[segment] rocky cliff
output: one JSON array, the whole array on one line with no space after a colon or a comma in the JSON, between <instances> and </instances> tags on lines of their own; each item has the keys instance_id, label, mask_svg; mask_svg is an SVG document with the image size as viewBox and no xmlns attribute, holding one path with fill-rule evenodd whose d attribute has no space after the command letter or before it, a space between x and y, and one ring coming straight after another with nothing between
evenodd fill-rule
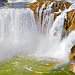
<instances>
[{"instance_id":1,"label":"rocky cliff","mask_svg":"<svg viewBox=\"0 0 75 75\"><path fill-rule=\"evenodd\" d=\"M41 19L41 26L42 28L42 24L44 28L42 29L46 29L46 28L48 24L47 22L49 22L46 20L42 20L46 17L47 14L48 18L51 14L54 14L54 22L56 18L56 17L61 14L61 12L65 11L64 10L69 8L72 4L73 3L71 3L67 1L68 2L64 1L59 1L45 0L41 1L43 0L37 0L37 2L29 4L27 7L28 7L34 11L35 17L38 16L38 18L41 16L40 21ZM63 38L64 36L69 34L71 31L75 30L75 10L69 10L71 11L67 12L67 17L64 22L64 29L62 35ZM70 59L71 61L75 61L75 45L71 50ZM70 70L74 72L75 72L73 68L75 67L73 64L70 66ZM44 21L44 25L43 22L43 21ZM52 6L51 4L52 2ZM41 12L41 15L40 14Z\"/></svg>"}]
</instances>

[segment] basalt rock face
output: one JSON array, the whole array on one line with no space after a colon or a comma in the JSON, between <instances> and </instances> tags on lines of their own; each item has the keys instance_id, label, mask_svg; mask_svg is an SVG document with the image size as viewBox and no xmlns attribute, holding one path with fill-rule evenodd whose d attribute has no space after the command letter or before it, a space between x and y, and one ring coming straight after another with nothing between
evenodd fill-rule
<instances>
[{"instance_id":1,"label":"basalt rock face","mask_svg":"<svg viewBox=\"0 0 75 75\"><path fill-rule=\"evenodd\" d=\"M51 8L52 8L52 12L58 12L60 8L61 12L62 11L67 8L70 8L68 7L72 4L68 2L58 1L54 1L54 3L53 4ZM45 5L43 9L44 11L50 3L53 2L52 0L47 0L45 1L38 1L34 3L29 4L28 7L31 8L35 13L37 6L38 8L38 12L44 3Z\"/></svg>"},{"instance_id":2,"label":"basalt rock face","mask_svg":"<svg viewBox=\"0 0 75 75\"><path fill-rule=\"evenodd\" d=\"M39 12L42 7L41 21L41 25L42 24L44 11L47 9L48 5L52 3L52 1L51 0L41 1L43 0L39 0L36 2L28 5L29 9L30 7L34 12L36 16L37 14L39 18ZM57 16L61 14L62 11L69 8L71 4L72 3L60 1L54 1L51 7L51 12L48 13L53 13L54 15L54 20L55 20ZM67 20L65 20L64 25L64 31L65 29L68 33L75 29L75 10L72 10L68 12L67 15ZM38 7L38 14L36 11ZM43 8L42 9L43 4L45 4Z\"/></svg>"},{"instance_id":3,"label":"basalt rock face","mask_svg":"<svg viewBox=\"0 0 75 75\"><path fill-rule=\"evenodd\" d=\"M75 64L70 64L69 69L71 71L74 73L75 73Z\"/></svg>"},{"instance_id":4,"label":"basalt rock face","mask_svg":"<svg viewBox=\"0 0 75 75\"><path fill-rule=\"evenodd\" d=\"M75 10L71 10L73 11L68 12L67 17L68 15L67 20L68 20L69 32L73 31L74 29L75 31Z\"/></svg>"},{"instance_id":5,"label":"basalt rock face","mask_svg":"<svg viewBox=\"0 0 75 75\"><path fill-rule=\"evenodd\" d=\"M45 23L44 19L46 18L47 15L47 17L51 15L52 14L54 14L53 18L54 16L54 22L56 18L56 17L61 14L61 12L65 10L66 9L68 9L71 5L72 3L67 2L63 1L59 1L53 0L55 1L51 0L37 0L37 2L29 4L27 7L28 7L34 11L35 16L38 16L38 19L40 16L40 23L41 27L42 25L45 27L48 25L45 25L49 22L47 20L46 23L43 25L43 20ZM67 19L65 19L64 24L64 32L62 34L63 37L67 32L67 34L74 30L75 30L75 10L70 10L72 11L67 12ZM40 11L41 11L42 12L40 12ZM41 13L41 16L40 14ZM45 29L46 28L44 28L44 29Z\"/></svg>"},{"instance_id":6,"label":"basalt rock face","mask_svg":"<svg viewBox=\"0 0 75 75\"><path fill-rule=\"evenodd\" d=\"M71 31L75 30L75 10L70 10L72 11L67 12L67 19L65 19L64 24L64 30L62 34L62 37L65 36L66 33L68 35Z\"/></svg>"},{"instance_id":7,"label":"basalt rock face","mask_svg":"<svg viewBox=\"0 0 75 75\"><path fill-rule=\"evenodd\" d=\"M73 46L71 50L70 60L73 61L75 61L75 46Z\"/></svg>"},{"instance_id":8,"label":"basalt rock face","mask_svg":"<svg viewBox=\"0 0 75 75\"><path fill-rule=\"evenodd\" d=\"M37 2L31 3L26 7L28 7L33 10L36 15L36 10L38 6L38 12L44 3L45 2L41 0L37 0ZM50 0L45 1L46 3L44 9L46 9L47 5L52 1Z\"/></svg>"},{"instance_id":9,"label":"basalt rock face","mask_svg":"<svg viewBox=\"0 0 75 75\"><path fill-rule=\"evenodd\" d=\"M67 7L68 9L71 4L67 2L60 1L56 1L53 5L52 8L53 12L58 12L60 8L61 12L62 11L66 9Z\"/></svg>"},{"instance_id":10,"label":"basalt rock face","mask_svg":"<svg viewBox=\"0 0 75 75\"><path fill-rule=\"evenodd\" d=\"M73 46L71 50L70 59L71 63L69 67L69 70L75 73L75 46Z\"/></svg>"},{"instance_id":11,"label":"basalt rock face","mask_svg":"<svg viewBox=\"0 0 75 75\"><path fill-rule=\"evenodd\" d=\"M40 27L41 25L42 29L46 29L41 31L43 31L47 32L47 29L45 28L49 28L47 26L49 22L48 19L50 18L46 19L46 17L48 17L52 14L53 14L54 20L55 20L57 16L61 14L62 11L70 7L71 3L62 1L57 1L47 0L41 1L43 0L38 0L37 2L29 4L27 7L28 7L34 11L35 17L36 15L39 19L40 17ZM53 19L52 18L52 20L53 20ZM44 27L42 27L42 26L43 26Z\"/></svg>"},{"instance_id":12,"label":"basalt rock face","mask_svg":"<svg viewBox=\"0 0 75 75\"><path fill-rule=\"evenodd\" d=\"M46 1L42 1L42 0L41 1L39 0L37 2L29 4L27 7L28 7L33 10L35 15L38 15L39 16L39 12L42 7L42 14L41 17L43 17L43 14L45 10L47 9L48 6L53 2L52 6L51 6L51 13L53 13L54 14L54 20L60 14L59 11L62 11L70 7L71 3L68 2L63 2L63 1L52 1L52 0L46 0ZM58 13L55 13L55 12L58 12ZM36 11L38 11L38 13ZM43 6L43 9L42 6ZM45 5L44 4L45 4ZM44 6L43 5L44 5ZM49 12L50 13L50 12Z\"/></svg>"},{"instance_id":13,"label":"basalt rock face","mask_svg":"<svg viewBox=\"0 0 75 75\"><path fill-rule=\"evenodd\" d=\"M43 27L44 31L45 31L47 27L48 23L47 19L46 21L46 16L49 17L51 17L53 14L54 18L52 21L54 22L57 16L59 16L63 10L64 11L66 9L68 9L71 5L71 3L63 1L55 1L49 0L41 1L43 0L38 0L37 2L29 4L28 7L34 11L36 17L37 15L38 19L39 17L41 21L40 24L42 29ZM68 35L71 31L75 30L75 10L70 10L72 11L67 12L67 19L65 19L64 24L64 29L62 35L63 38L66 34L67 37ZM70 60L75 60L75 46L73 49L72 47L70 58ZM50 5L51 3L52 3L54 4ZM48 12L48 8L50 9ZM48 5L49 7L49 5L51 6L49 8ZM42 13L41 14L41 15L38 14ZM41 9L41 13L40 11ZM44 20L44 24L43 22Z\"/></svg>"}]
</instances>

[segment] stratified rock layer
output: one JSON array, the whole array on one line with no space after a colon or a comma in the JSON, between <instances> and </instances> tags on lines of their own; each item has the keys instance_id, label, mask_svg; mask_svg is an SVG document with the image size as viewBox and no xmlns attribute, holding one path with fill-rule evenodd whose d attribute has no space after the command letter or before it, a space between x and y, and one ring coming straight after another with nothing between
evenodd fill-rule
<instances>
[{"instance_id":1,"label":"stratified rock layer","mask_svg":"<svg viewBox=\"0 0 75 75\"><path fill-rule=\"evenodd\" d=\"M60 15L63 10L64 12L64 10L69 8L71 5L71 3L62 1L57 1L47 0L41 1L43 0L37 0L37 2L33 3L28 5L28 7L34 11L35 16L38 16L38 19L40 16L40 18L39 22L41 20L40 24L41 22L41 29L43 25L43 27L45 28L43 28L45 31L48 25L48 21L46 20L44 20L46 17L47 16L48 17L52 14L54 14L54 19L55 21L56 17ZM70 10L72 11L67 12L67 19L65 19L64 24L64 29L62 33L62 37L63 37L67 34L68 37L68 34L74 30L75 30L75 10ZM70 60L71 61L75 61L75 46L71 49ZM70 70L71 71L75 73L75 65L73 64L71 64L69 68ZM48 9L52 8L50 9L52 10L47 11L48 7L48 5L49 5L53 2L52 6ZM36 11L38 8L38 14ZM44 22L44 24L43 24L43 20ZM45 12L46 10L46 14ZM41 13L41 15L39 14ZM41 12L40 11L41 9ZM45 22L46 21L46 24Z\"/></svg>"}]
</instances>

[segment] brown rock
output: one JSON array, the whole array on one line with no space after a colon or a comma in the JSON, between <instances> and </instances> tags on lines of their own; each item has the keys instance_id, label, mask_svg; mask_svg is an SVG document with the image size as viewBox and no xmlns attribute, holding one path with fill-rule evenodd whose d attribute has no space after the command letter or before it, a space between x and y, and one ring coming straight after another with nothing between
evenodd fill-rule
<instances>
[{"instance_id":1,"label":"brown rock","mask_svg":"<svg viewBox=\"0 0 75 75\"><path fill-rule=\"evenodd\" d=\"M35 12L33 13L36 14L36 9L38 5L38 2L33 2L35 3L30 3L30 4L26 6Z\"/></svg>"},{"instance_id":2,"label":"brown rock","mask_svg":"<svg viewBox=\"0 0 75 75\"><path fill-rule=\"evenodd\" d=\"M70 59L70 61L75 61L75 46L73 46L71 50Z\"/></svg>"},{"instance_id":3,"label":"brown rock","mask_svg":"<svg viewBox=\"0 0 75 75\"><path fill-rule=\"evenodd\" d=\"M70 63L69 70L75 73L75 46L73 46L71 50L70 59L71 65Z\"/></svg>"},{"instance_id":4,"label":"brown rock","mask_svg":"<svg viewBox=\"0 0 75 75\"><path fill-rule=\"evenodd\" d=\"M74 73L75 73L75 64L70 64L69 69L71 71Z\"/></svg>"},{"instance_id":5,"label":"brown rock","mask_svg":"<svg viewBox=\"0 0 75 75\"><path fill-rule=\"evenodd\" d=\"M75 10L71 10L71 11L67 13L67 21L65 21L64 26L64 28L68 33L74 30L75 30Z\"/></svg>"},{"instance_id":6,"label":"brown rock","mask_svg":"<svg viewBox=\"0 0 75 75\"><path fill-rule=\"evenodd\" d=\"M67 19L65 19L64 26L64 30L62 34L63 38L65 35L66 34L67 34L73 30L75 30L75 10L73 10L67 13ZM39 18L39 11L43 4L45 3L45 6L42 11L41 18L41 26L42 24L44 11L47 7L53 0L37 0L37 2L29 4L28 7L34 11L35 17L37 15ZM66 9L66 8L70 8L68 7L72 4L71 3L63 1L55 1L53 5L52 4L52 9L51 13L55 14L54 15L54 20L55 20L57 16L61 14L61 11L60 13L56 13L54 12L59 12L59 9L62 11ZM36 10L38 6L38 13L36 13Z\"/></svg>"},{"instance_id":7,"label":"brown rock","mask_svg":"<svg viewBox=\"0 0 75 75\"><path fill-rule=\"evenodd\" d=\"M43 10L45 10L47 8L48 4L49 4L54 0L37 0L37 2L29 4L28 7L31 8L34 12L35 14L36 12L36 10L37 6L39 11L40 9L45 2L45 6ZM58 12L59 10L59 9L63 11L64 9L69 7L71 4L72 3L60 1L55 1L55 2L52 7L52 12Z\"/></svg>"},{"instance_id":8,"label":"brown rock","mask_svg":"<svg viewBox=\"0 0 75 75\"><path fill-rule=\"evenodd\" d=\"M73 10L68 13L68 18L69 28L69 32L73 31L74 29L75 31L75 10Z\"/></svg>"},{"instance_id":9,"label":"brown rock","mask_svg":"<svg viewBox=\"0 0 75 75\"><path fill-rule=\"evenodd\" d=\"M60 8L61 12L62 11L66 8L70 8L68 7L72 4L68 2L59 1L55 1L55 2L52 7L53 12L58 12Z\"/></svg>"}]
</instances>

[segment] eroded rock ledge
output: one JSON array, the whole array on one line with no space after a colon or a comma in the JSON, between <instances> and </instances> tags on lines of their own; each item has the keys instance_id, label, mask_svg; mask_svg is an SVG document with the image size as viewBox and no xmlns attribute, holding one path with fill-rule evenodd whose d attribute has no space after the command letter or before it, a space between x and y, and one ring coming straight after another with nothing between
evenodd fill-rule
<instances>
[{"instance_id":1,"label":"eroded rock ledge","mask_svg":"<svg viewBox=\"0 0 75 75\"><path fill-rule=\"evenodd\" d=\"M55 15L54 16L54 22L56 18L56 17L60 15L63 10L64 12L64 10L69 8L69 7L73 4L68 2L62 1L57 1L47 0L41 1L43 0L38 0L37 2L29 4L27 7L28 7L34 11L35 17L38 16L36 17L40 18L41 22L40 21L41 24L40 24L42 28L42 24L43 26L44 28L42 29L46 30L46 26L48 25L48 21L45 21L47 22L43 24L43 20L45 17L45 15L47 15L51 17L51 14ZM72 11L71 9L68 13L67 11L67 19L65 19L64 24L64 30L62 34L62 37L65 36L66 33L68 35L71 31L75 30L75 10L73 9ZM75 61L75 45L71 50L70 59L71 61ZM74 72L75 69L74 70L75 65L75 64L71 64L69 69L71 69L69 70L75 73L75 70ZM51 7L51 10L47 11L49 5L51 5L49 4L53 3ZM44 13L46 10L47 12L48 13ZM40 13L40 9L41 11L41 16Z\"/></svg>"}]
</instances>

